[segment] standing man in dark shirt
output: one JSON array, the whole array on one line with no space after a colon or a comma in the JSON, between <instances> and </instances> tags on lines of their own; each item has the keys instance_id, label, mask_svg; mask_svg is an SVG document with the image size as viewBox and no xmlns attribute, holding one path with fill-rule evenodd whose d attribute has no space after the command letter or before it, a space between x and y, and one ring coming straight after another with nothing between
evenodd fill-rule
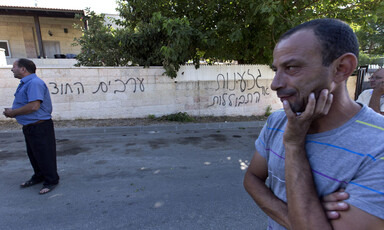
<instances>
[{"instance_id":1,"label":"standing man in dark shirt","mask_svg":"<svg viewBox=\"0 0 384 230\"><path fill-rule=\"evenodd\" d=\"M3 114L9 118L16 118L17 122L21 124L26 144L28 156L34 171L34 175L27 181L21 184L21 188L25 188L43 182L43 187L38 194L45 194L51 191L59 182L59 177L57 172L56 153L56 146L54 128L53 122L51 118L52 108L52 104L49 91L45 83L35 74L36 68L35 64L31 60L25 59L20 59L14 62L12 70L15 78L20 79L20 83L14 95L15 97L12 108L5 108Z\"/></svg>"}]
</instances>

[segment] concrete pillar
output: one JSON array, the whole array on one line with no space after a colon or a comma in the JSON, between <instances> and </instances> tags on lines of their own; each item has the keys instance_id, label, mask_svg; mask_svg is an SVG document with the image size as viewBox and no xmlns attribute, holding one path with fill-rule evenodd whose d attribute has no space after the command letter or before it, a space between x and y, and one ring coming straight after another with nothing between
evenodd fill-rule
<instances>
[{"instance_id":1,"label":"concrete pillar","mask_svg":"<svg viewBox=\"0 0 384 230\"><path fill-rule=\"evenodd\" d=\"M1 48L0 49L0 67L8 66L7 65L5 53L5 49Z\"/></svg>"}]
</instances>

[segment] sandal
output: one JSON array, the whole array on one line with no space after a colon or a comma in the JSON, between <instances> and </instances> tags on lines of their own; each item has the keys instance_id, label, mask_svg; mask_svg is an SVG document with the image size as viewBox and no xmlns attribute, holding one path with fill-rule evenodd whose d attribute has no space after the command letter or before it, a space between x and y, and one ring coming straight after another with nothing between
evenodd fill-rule
<instances>
[{"instance_id":1,"label":"sandal","mask_svg":"<svg viewBox=\"0 0 384 230\"><path fill-rule=\"evenodd\" d=\"M39 181L32 179L29 180L25 182L20 185L21 188L26 188L40 183L43 181Z\"/></svg>"},{"instance_id":2,"label":"sandal","mask_svg":"<svg viewBox=\"0 0 384 230\"><path fill-rule=\"evenodd\" d=\"M40 191L39 194L42 195L48 193L54 189L57 185L58 184L52 184L50 185L44 185Z\"/></svg>"}]
</instances>

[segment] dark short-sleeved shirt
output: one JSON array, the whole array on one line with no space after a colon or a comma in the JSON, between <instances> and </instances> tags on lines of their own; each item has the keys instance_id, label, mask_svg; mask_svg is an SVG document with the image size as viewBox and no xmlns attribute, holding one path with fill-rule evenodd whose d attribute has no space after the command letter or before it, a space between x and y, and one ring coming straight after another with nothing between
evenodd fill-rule
<instances>
[{"instance_id":1,"label":"dark short-sleeved shirt","mask_svg":"<svg viewBox=\"0 0 384 230\"><path fill-rule=\"evenodd\" d=\"M20 115L16 116L16 121L22 125L26 125L34 123L40 120L46 120L51 119L52 108L52 104L49 91L44 81L39 78L36 74L31 74L19 80L21 81L14 95L15 97L12 107L12 109L16 109L24 106L29 103L37 100L41 101L40 108L36 111L32 113L24 115Z\"/></svg>"}]
</instances>

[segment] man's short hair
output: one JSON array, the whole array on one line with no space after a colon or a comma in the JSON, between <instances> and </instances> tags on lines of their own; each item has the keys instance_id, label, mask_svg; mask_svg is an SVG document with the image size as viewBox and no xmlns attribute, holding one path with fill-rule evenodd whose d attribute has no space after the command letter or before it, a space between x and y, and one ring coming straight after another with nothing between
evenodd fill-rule
<instances>
[{"instance_id":1,"label":"man's short hair","mask_svg":"<svg viewBox=\"0 0 384 230\"><path fill-rule=\"evenodd\" d=\"M359 51L359 45L355 34L348 24L342 21L337 19L332 19L327 18L323 19L317 19L306 22L295 27L291 29L282 35L279 40L280 41L288 37L298 31L308 29L313 30L321 45L322 59L322 63L324 66L328 66L335 60L345 53L353 53L358 59Z\"/></svg>"},{"instance_id":2,"label":"man's short hair","mask_svg":"<svg viewBox=\"0 0 384 230\"><path fill-rule=\"evenodd\" d=\"M30 74L31 72L31 74L36 72L36 66L33 61L32 61L28 59L22 58L17 60L18 66L18 67L22 67L26 68L26 69Z\"/></svg>"}]
</instances>

